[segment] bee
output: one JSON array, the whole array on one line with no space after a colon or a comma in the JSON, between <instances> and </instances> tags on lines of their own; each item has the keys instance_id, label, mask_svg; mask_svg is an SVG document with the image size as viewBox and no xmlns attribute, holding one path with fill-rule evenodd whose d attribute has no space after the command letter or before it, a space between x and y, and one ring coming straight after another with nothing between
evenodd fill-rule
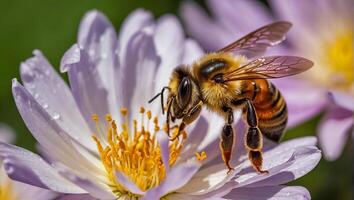
<instances>
[{"instance_id":1,"label":"bee","mask_svg":"<svg viewBox=\"0 0 354 200\"><path fill-rule=\"evenodd\" d=\"M178 126L178 133L171 140L176 139L186 126L196 120L200 114L203 106L223 117L225 121L220 138L220 147L222 154L222 158L230 172L233 168L230 163L234 139L234 131L232 127L234 120L233 111L241 108L244 121L248 127L244 143L248 153L248 157L254 169L259 173L268 173L262 167L263 160L262 156L263 136L277 143L283 136L288 117L288 112L285 100L278 89L268 79L279 78L294 75L302 72L313 66L313 62L305 58L293 56L270 56L249 60L248 58L263 53L266 49L283 41L286 33L292 26L291 22L279 21L260 28L252 32L238 40L217 51L206 54L190 65L182 65L175 68L170 78L169 85L148 102L150 103L160 95L163 109L164 107L163 92L168 89L166 122L168 128L177 118L181 121Z\"/></svg>"}]
</instances>

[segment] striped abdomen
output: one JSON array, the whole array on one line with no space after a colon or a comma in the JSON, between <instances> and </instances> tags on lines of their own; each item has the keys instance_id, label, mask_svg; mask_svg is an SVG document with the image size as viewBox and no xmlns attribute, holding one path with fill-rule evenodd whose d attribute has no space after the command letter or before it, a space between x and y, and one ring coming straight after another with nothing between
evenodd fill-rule
<instances>
[{"instance_id":1,"label":"striped abdomen","mask_svg":"<svg viewBox=\"0 0 354 200\"><path fill-rule=\"evenodd\" d=\"M272 83L267 80L263 79L253 80L254 84L253 85L252 97L251 98L257 114L258 120L258 126L263 134L268 138L274 141L278 142L281 138L284 132L287 123L288 113L286 103L283 97L280 92Z\"/></svg>"}]
</instances>

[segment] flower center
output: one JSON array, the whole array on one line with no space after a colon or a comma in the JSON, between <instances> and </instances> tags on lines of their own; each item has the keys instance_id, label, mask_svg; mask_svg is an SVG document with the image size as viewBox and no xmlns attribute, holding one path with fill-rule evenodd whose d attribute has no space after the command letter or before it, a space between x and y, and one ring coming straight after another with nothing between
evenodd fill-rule
<instances>
[{"instance_id":1,"label":"flower center","mask_svg":"<svg viewBox=\"0 0 354 200\"><path fill-rule=\"evenodd\" d=\"M16 200L17 198L17 197L14 192L12 183L11 182L8 178L4 176L5 180L0 180L4 182L0 185L0 200ZM4 178L2 177L0 177L0 178Z\"/></svg>"},{"instance_id":2,"label":"flower center","mask_svg":"<svg viewBox=\"0 0 354 200\"><path fill-rule=\"evenodd\" d=\"M353 92L354 87L353 86L354 77L353 68L354 63L353 62L353 29L348 30L337 34L337 35L332 41L325 44L323 48L324 50L322 58L323 67L326 67L325 72L321 72L326 75L322 81L330 87L342 90L349 91Z\"/></svg>"},{"instance_id":3,"label":"flower center","mask_svg":"<svg viewBox=\"0 0 354 200\"><path fill-rule=\"evenodd\" d=\"M150 111L146 112L143 106L140 110L141 117L141 121L139 125L137 120L133 120L133 130L129 130L127 114L127 109L121 109L121 113L124 119L124 121L119 129L117 126L115 120L112 119L111 115L106 115L105 120L105 126L100 122L97 115L93 115L92 117L97 126L97 132L92 136L96 143L100 156L108 177L112 191L118 195L126 194L135 195L129 193L127 189L122 185L119 182L116 177L116 171L121 172L139 187L143 192L159 185L166 175L165 167L161 155L161 148L156 138L156 134L160 129L157 117L152 118L152 115ZM186 134L184 131L182 140L177 139L169 142L169 166L174 165L182 150L183 142L186 138ZM176 133L175 129L171 132ZM153 124L150 123L152 119Z\"/></svg>"}]
</instances>

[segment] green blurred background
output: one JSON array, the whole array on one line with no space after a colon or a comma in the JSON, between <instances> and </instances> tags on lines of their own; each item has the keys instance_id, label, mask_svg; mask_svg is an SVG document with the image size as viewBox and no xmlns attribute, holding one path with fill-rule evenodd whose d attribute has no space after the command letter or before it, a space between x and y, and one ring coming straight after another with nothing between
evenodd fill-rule
<instances>
[{"instance_id":1,"label":"green blurred background","mask_svg":"<svg viewBox=\"0 0 354 200\"><path fill-rule=\"evenodd\" d=\"M172 13L178 15L178 9L181 1L173 0L157 0L151 1L133 0L129 1L115 0L21 0L0 0L0 118L0 122L6 123L16 131L17 135L17 139L16 144L31 150L34 150L35 141L25 126L17 110L12 97L11 90L11 78L19 78L19 64L27 58L31 56L33 49L40 49L57 70L62 55L76 40L77 31L80 20L84 13L91 9L97 9L106 14L118 31L125 17L133 10L141 7L151 11L157 17L167 13ZM296 181L291 183L293 185L303 185L309 189L313 199L352 199L353 162L351 153L352 147L351 139L345 149L340 159L334 162L328 162L323 159L314 171ZM288 131L284 139L307 135L314 135L316 126L321 116L319 116L294 129ZM205 7L203 1L196 1L199 3ZM261 2L267 4L266 0Z\"/></svg>"}]
</instances>

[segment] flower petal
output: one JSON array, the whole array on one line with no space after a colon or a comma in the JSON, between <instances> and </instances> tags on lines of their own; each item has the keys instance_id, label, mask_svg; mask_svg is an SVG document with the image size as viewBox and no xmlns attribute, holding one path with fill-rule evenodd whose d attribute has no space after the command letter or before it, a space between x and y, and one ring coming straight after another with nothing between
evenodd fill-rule
<instances>
[{"instance_id":1,"label":"flower petal","mask_svg":"<svg viewBox=\"0 0 354 200\"><path fill-rule=\"evenodd\" d=\"M123 185L124 187L125 188L132 193L139 195L143 195L146 193L142 191L141 190L141 189L134 184L136 183L131 182L128 177L125 176L125 175L118 171L116 171L116 175L117 179L119 182L119 183Z\"/></svg>"},{"instance_id":2,"label":"flower petal","mask_svg":"<svg viewBox=\"0 0 354 200\"><path fill-rule=\"evenodd\" d=\"M185 193L191 195L202 195L214 190L215 190L221 187L227 182L229 181L241 170L242 166L240 165L235 168L231 173L227 173L228 169L224 166L226 165L222 163L222 164L215 165L201 170L197 172L189 182L184 186L176 191L178 193Z\"/></svg>"},{"instance_id":3,"label":"flower petal","mask_svg":"<svg viewBox=\"0 0 354 200\"><path fill-rule=\"evenodd\" d=\"M56 199L54 200L96 200L98 199L91 196L88 194L65 194L67 195L62 195Z\"/></svg>"},{"instance_id":4,"label":"flower petal","mask_svg":"<svg viewBox=\"0 0 354 200\"><path fill-rule=\"evenodd\" d=\"M96 148L94 142L90 138L91 131L82 116L78 108L69 88L62 78L58 74L49 63L40 51L36 50L33 52L34 56L21 64L21 78L26 89L37 101L46 112L54 118L60 118L57 122L62 129L69 133L71 138L80 144L91 150L95 150Z\"/></svg>"},{"instance_id":5,"label":"flower petal","mask_svg":"<svg viewBox=\"0 0 354 200\"><path fill-rule=\"evenodd\" d=\"M158 69L155 82L156 87L154 92L160 92L161 88L168 85L169 80L169 76L172 72L174 68L181 64L184 48L184 33L181 25L176 17L172 15L163 15L157 22L154 37L154 41L156 46L156 50L157 54L161 57L161 61L160 66Z\"/></svg>"},{"instance_id":6,"label":"flower petal","mask_svg":"<svg viewBox=\"0 0 354 200\"><path fill-rule=\"evenodd\" d=\"M157 55L152 35L144 32L137 32L131 39L127 45L127 53L125 58L122 58L124 67L122 67L120 74L126 75L121 80L117 80L118 91L117 94L121 94L122 102L120 105L125 107L129 110L132 115L139 113L139 108L137 105L145 106L152 95L154 90L154 84L152 84L157 71L160 61L160 57Z\"/></svg>"},{"instance_id":7,"label":"flower petal","mask_svg":"<svg viewBox=\"0 0 354 200\"><path fill-rule=\"evenodd\" d=\"M336 91L331 91L329 94L333 99L336 104L351 111L354 111L354 97L348 94L346 94L342 92Z\"/></svg>"},{"instance_id":8,"label":"flower petal","mask_svg":"<svg viewBox=\"0 0 354 200\"><path fill-rule=\"evenodd\" d=\"M8 144L0 142L0 156L3 161L5 169L7 172L10 178L15 180L35 186L59 192L66 193L85 193L85 191L73 184L68 181L59 175L55 169L53 168L37 155L31 152L21 148Z\"/></svg>"},{"instance_id":9,"label":"flower petal","mask_svg":"<svg viewBox=\"0 0 354 200\"><path fill-rule=\"evenodd\" d=\"M157 141L159 142L161 150L161 155L162 159L165 169L166 173L168 173L169 169L169 161L170 157L169 144L169 138L165 132L161 131L160 131L156 133L157 137Z\"/></svg>"},{"instance_id":10,"label":"flower petal","mask_svg":"<svg viewBox=\"0 0 354 200\"><path fill-rule=\"evenodd\" d=\"M208 0L208 6L216 17L219 23L221 23L225 29L229 29L233 33L237 33L243 35L247 34L252 31L273 21L272 17L264 5L254 0L236 0L238 1L228 0L221 1L213 0ZM228 43L233 42L236 38L231 39Z\"/></svg>"},{"instance_id":11,"label":"flower petal","mask_svg":"<svg viewBox=\"0 0 354 200\"><path fill-rule=\"evenodd\" d=\"M184 53L182 61L183 64L191 64L199 58L204 54L204 52L199 44L194 40L190 39L187 39L185 40Z\"/></svg>"},{"instance_id":12,"label":"flower petal","mask_svg":"<svg viewBox=\"0 0 354 200\"><path fill-rule=\"evenodd\" d=\"M193 176L198 170L200 166L200 164L191 162L190 163L186 163L178 165L172 168L171 169L164 180L160 185L155 188L148 190L143 198L145 200L151 200L158 199L168 193L176 190L180 188L186 184Z\"/></svg>"},{"instance_id":13,"label":"flower petal","mask_svg":"<svg viewBox=\"0 0 354 200\"><path fill-rule=\"evenodd\" d=\"M185 1L187 2L183 2L180 11L182 19L186 26L188 31L205 49L210 50L216 50L226 45L228 41L232 39L236 39L238 37L228 31L214 20L209 17L200 6L198 6L195 2L189 1Z\"/></svg>"},{"instance_id":14,"label":"flower petal","mask_svg":"<svg viewBox=\"0 0 354 200\"><path fill-rule=\"evenodd\" d=\"M11 183L13 184L13 191L17 196L19 199L24 198L28 199L45 200L55 200L59 197L59 193L49 190L34 186L20 182L16 181L12 181Z\"/></svg>"},{"instance_id":15,"label":"flower petal","mask_svg":"<svg viewBox=\"0 0 354 200\"><path fill-rule=\"evenodd\" d=\"M118 111L116 103L115 85L114 80L118 76L119 62L117 52L118 44L118 40L114 28L108 19L100 12L95 10L89 12L84 16L80 26L78 37L78 44L80 48L85 50L89 55L91 62L93 62L96 69L101 78L103 86L107 89L108 92L107 97L110 113L116 116L118 115Z\"/></svg>"},{"instance_id":16,"label":"flower petal","mask_svg":"<svg viewBox=\"0 0 354 200\"><path fill-rule=\"evenodd\" d=\"M353 112L346 109L342 107L336 105L332 105L322 119L318 128L319 138L320 145L323 151L324 155L327 160L333 161L337 159L340 155L343 150L349 135L349 131L353 126L354 123Z\"/></svg>"},{"instance_id":17,"label":"flower petal","mask_svg":"<svg viewBox=\"0 0 354 200\"><path fill-rule=\"evenodd\" d=\"M0 142L11 143L13 142L15 138L15 134L12 129L5 124L1 123L0 124Z\"/></svg>"},{"instance_id":18,"label":"flower petal","mask_svg":"<svg viewBox=\"0 0 354 200\"><path fill-rule=\"evenodd\" d=\"M96 159L92 159L88 160L76 149L74 144L66 132L58 125L56 121L61 119L50 116L37 102L25 88L18 83L14 78L12 91L18 109L27 127L31 132L32 134L49 155L57 161L66 165L72 169L80 172L89 174L101 171L98 167L100 162ZM77 148L81 148L78 145Z\"/></svg>"},{"instance_id":19,"label":"flower petal","mask_svg":"<svg viewBox=\"0 0 354 200\"><path fill-rule=\"evenodd\" d=\"M91 179L78 176L73 173L69 171L61 171L60 174L69 179L69 180L77 185L82 188L90 194L90 195L99 199L103 199L112 200L116 199L115 195L112 193L110 188L106 185L100 184L99 182L92 180Z\"/></svg>"},{"instance_id":20,"label":"flower petal","mask_svg":"<svg viewBox=\"0 0 354 200\"><path fill-rule=\"evenodd\" d=\"M270 172L264 175L259 175L250 167L246 170L244 174L235 179L235 182L237 182L237 187L242 187L247 185L247 187L255 187L276 185L283 184L301 177L306 174L310 171L317 165L321 158L321 153L316 147L312 146L305 146L303 147L299 147L293 150L291 157L286 160L287 155L289 155L289 149L284 152L285 149L278 151L268 153L264 153L264 168Z\"/></svg>"},{"instance_id":21,"label":"flower petal","mask_svg":"<svg viewBox=\"0 0 354 200\"><path fill-rule=\"evenodd\" d=\"M81 49L75 44L66 52L61 61L61 68L66 69L68 73L71 90L73 94L77 104L82 114L90 126L92 131L95 131L95 124L91 117L93 113L94 114L98 114L100 117L104 117L109 112L108 97L108 93L104 85L100 76L97 76L98 70L92 62L91 62L87 53L85 50Z\"/></svg>"},{"instance_id":22,"label":"flower petal","mask_svg":"<svg viewBox=\"0 0 354 200\"><path fill-rule=\"evenodd\" d=\"M297 186L268 186L268 187L246 188L239 188L234 190L224 197L228 199L246 200L250 199L255 200L265 200L263 199L272 200L310 200L311 198L310 194L306 188Z\"/></svg>"},{"instance_id":23,"label":"flower petal","mask_svg":"<svg viewBox=\"0 0 354 200\"><path fill-rule=\"evenodd\" d=\"M153 18L151 13L146 11L142 9L137 9L128 16L124 21L121 27L119 35L119 50L120 58L124 60L126 56L127 46L131 39L137 32L143 30L145 26L146 27L150 26L153 22Z\"/></svg>"}]
</instances>

